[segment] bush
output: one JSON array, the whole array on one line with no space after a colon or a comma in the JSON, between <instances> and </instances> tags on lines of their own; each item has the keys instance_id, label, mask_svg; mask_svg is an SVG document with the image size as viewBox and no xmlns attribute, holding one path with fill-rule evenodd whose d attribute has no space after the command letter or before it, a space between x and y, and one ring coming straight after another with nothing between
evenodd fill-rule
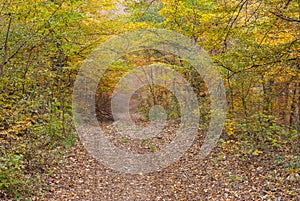
<instances>
[{"instance_id":1,"label":"bush","mask_svg":"<svg viewBox=\"0 0 300 201\"><path fill-rule=\"evenodd\" d=\"M23 180L24 176L24 175L23 171L25 166L24 167L23 155L21 154L7 153L3 151L2 150L2 155L0 158L0 198L6 196L6 194L16 197L17 196L25 190L24 187L25 181Z\"/></svg>"},{"instance_id":2,"label":"bush","mask_svg":"<svg viewBox=\"0 0 300 201\"><path fill-rule=\"evenodd\" d=\"M241 141L251 149L254 150L261 149L265 150L269 150L273 148L281 148L279 149L289 148L288 145L293 144L299 140L299 136L297 131L283 126L277 123L277 121L275 117L271 115L260 114L256 114L250 117L240 120L232 120L228 122L226 126L227 134L236 138Z\"/></svg>"}]
</instances>

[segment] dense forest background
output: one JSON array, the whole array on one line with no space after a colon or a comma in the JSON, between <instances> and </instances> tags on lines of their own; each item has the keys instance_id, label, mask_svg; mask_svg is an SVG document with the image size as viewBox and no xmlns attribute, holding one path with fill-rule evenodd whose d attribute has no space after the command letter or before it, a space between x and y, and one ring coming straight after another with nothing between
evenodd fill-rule
<instances>
[{"instance_id":1,"label":"dense forest background","mask_svg":"<svg viewBox=\"0 0 300 201\"><path fill-rule=\"evenodd\" d=\"M300 161L299 150L300 110L300 3L296 0L126 0L122 1L112 0L28 0L24 1L12 0L2 0L0 7L0 39L1 43L0 76L0 198L28 196L34 194L43 174L47 174L49 168L58 165L65 151L75 143L76 135L72 119L72 96L73 84L84 59L102 42L114 36L128 31L151 28L161 28L175 31L188 37L208 52L223 77L228 104L226 125L222 139L225 147L227 142L238 147L235 151L246 157L277 154L279 161L285 161L277 166L284 169L288 175L299 175ZM150 50L132 53L113 64L107 71L101 82L97 96L97 108L99 121L103 121L110 118L109 103L111 92L122 74L138 66L158 62L170 64L189 80L203 103L209 104L201 77L189 64L170 54ZM168 108L169 118L179 118L177 107ZM205 104L201 104L202 122L208 120L209 112L205 108ZM177 103L171 98L165 98L160 103L166 107ZM155 93L171 97L164 89L156 88Z\"/></svg>"}]
</instances>

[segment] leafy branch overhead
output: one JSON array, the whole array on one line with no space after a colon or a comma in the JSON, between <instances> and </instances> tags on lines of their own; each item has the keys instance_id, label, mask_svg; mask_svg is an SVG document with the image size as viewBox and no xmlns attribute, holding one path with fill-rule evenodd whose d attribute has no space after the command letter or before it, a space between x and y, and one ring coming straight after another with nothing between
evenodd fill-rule
<instances>
[{"instance_id":1,"label":"leafy branch overhead","mask_svg":"<svg viewBox=\"0 0 300 201\"><path fill-rule=\"evenodd\" d=\"M46 200L77 199L85 200L91 194L100 200L271 200L299 200L299 184L300 96L300 26L299 1L293 0L99 0L24 0L3 0L0 5L0 187L0 200ZM122 133L113 121L111 102L115 89L122 78L139 67L153 64L169 66L189 82L199 102L199 132L193 145L178 163L152 175L123 175L107 170L84 152L74 128L72 108L72 94L76 77L85 60L103 42L122 33L149 28L172 30L187 37L196 45L207 52L213 61L216 69L221 75L226 89L227 113L226 125L217 146L202 164L195 155L199 150L211 118L211 100L207 85L202 77L188 61L165 50L148 49L128 53L112 63L98 82L97 92L94 97L96 116L108 139L121 149L135 153L148 154L158 152L174 139L181 118L180 103L170 88L183 85L181 81L174 79L171 84L166 82L160 86L148 85L134 92L130 101L130 114L136 125L148 126L152 106L159 104L166 112L166 125L161 133L152 139L132 139L127 131ZM149 83L153 83L155 73L147 76Z\"/></svg>"}]
</instances>

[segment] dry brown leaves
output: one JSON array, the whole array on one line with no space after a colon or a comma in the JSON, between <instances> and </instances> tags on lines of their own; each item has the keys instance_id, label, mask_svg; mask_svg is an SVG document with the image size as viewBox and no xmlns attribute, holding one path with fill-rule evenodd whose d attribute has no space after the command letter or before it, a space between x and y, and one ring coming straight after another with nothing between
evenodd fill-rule
<instances>
[{"instance_id":1,"label":"dry brown leaves","mask_svg":"<svg viewBox=\"0 0 300 201\"><path fill-rule=\"evenodd\" d=\"M198 200L270 200L274 201L291 200L300 200L299 178L293 180L287 179L288 176L285 171L279 168L274 163L274 157L267 157L263 155L247 157L238 154L237 147L234 141L229 141L225 144L220 142L211 154L204 160L197 159L196 155L201 144L199 142L204 137L199 134L194 144L179 161L166 168L162 171L144 175L137 175L123 174L109 169L99 163L88 154L79 142L65 155L65 161L63 165L52 169L52 174L48 175L43 178L42 193L40 196L36 196L36 200L96 200L105 201L110 200L123 201L127 201L139 200L143 201L168 200ZM156 144L167 142L165 134L159 139L142 143L137 141L132 142L123 136L119 137L115 136L107 130L107 136L110 137L114 144L125 149L140 153L145 153L152 150L148 147L153 146L158 150L160 146ZM174 131L171 124L166 129L166 133Z\"/></svg>"}]
</instances>

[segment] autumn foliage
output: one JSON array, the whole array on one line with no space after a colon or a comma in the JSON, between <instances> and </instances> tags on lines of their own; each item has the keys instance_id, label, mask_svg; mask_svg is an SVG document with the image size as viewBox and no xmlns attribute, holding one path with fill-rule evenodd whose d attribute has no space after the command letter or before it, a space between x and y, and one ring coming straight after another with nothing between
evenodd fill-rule
<instances>
[{"instance_id":1,"label":"autumn foliage","mask_svg":"<svg viewBox=\"0 0 300 201\"><path fill-rule=\"evenodd\" d=\"M290 157L294 165L289 171L299 175L300 90L300 37L299 1L287 0L226 0L222 1L194 0L127 0L123 1L97 0L44 1L40 0L32 0L20 1L12 0L0 2L0 39L1 43L0 80L0 198L24 198L35 194L36 187L41 188L40 175L47 174L50 167L59 164L64 151L74 144L76 137L72 120L72 90L77 73L87 55L99 44L112 36L128 31L151 28L169 29L180 33L190 38L193 42L207 51L222 75L226 89L227 103L227 117L223 145L234 143L245 156L256 156L267 153L281 153ZM201 125L204 130L209 119L209 94L201 77L189 63L167 52L148 50L128 54L110 66L100 81L96 96L97 116L100 122L111 121L110 100L114 87L123 75L136 67L157 62L171 65L191 83L200 103ZM134 109L140 113L147 114L149 105L158 103L166 108L169 119L176 119L180 117L177 100L164 87L152 89L148 88L142 89L149 93L148 99Z\"/></svg>"}]
</instances>

